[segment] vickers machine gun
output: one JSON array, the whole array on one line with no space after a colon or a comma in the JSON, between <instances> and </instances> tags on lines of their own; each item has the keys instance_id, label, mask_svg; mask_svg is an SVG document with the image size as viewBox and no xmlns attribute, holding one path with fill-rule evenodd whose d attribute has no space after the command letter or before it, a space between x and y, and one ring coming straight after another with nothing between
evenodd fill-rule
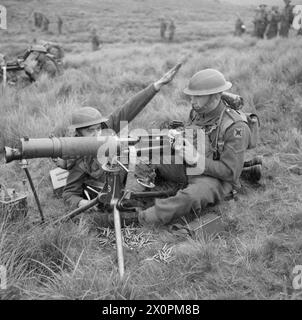
<instances>
[{"instance_id":1,"label":"vickers machine gun","mask_svg":"<svg viewBox=\"0 0 302 320\"><path fill-rule=\"evenodd\" d=\"M41 217L42 222L44 222L42 210L27 167L27 159L48 157L51 158L74 159L85 156L101 157L108 156L107 161L103 162L102 167L106 174L106 180L104 186L87 205L80 207L55 221L56 222L66 221L96 205L100 204L104 207L113 211L115 232L116 236L117 252L120 277L123 278L124 270L120 214L120 210L127 211L136 209L135 207L129 208L124 205L124 201L131 199L156 197L172 195L176 190L154 191L151 190L155 187L152 175L139 178L135 177L135 165L137 156L147 155L151 160L151 155L155 151L161 154L167 149L171 150L174 141L169 135L148 135L133 137L123 138L118 139L113 136L90 137L58 138L31 139L25 138L20 140L20 146L16 148L5 147L5 158L7 163L16 160L20 160L22 165L25 170L37 202ZM134 177L141 188L139 192L128 189L128 181ZM120 174L121 170L127 171L127 181L124 189L121 185ZM125 163L125 159L129 160L127 169Z\"/></svg>"}]
</instances>

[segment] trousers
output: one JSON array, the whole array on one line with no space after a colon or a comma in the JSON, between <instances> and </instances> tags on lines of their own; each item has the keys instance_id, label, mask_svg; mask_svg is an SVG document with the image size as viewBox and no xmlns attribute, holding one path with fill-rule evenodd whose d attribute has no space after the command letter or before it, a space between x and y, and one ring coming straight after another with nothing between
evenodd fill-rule
<instances>
[{"instance_id":1,"label":"trousers","mask_svg":"<svg viewBox=\"0 0 302 320\"><path fill-rule=\"evenodd\" d=\"M174 219L184 216L190 213L192 209L198 214L207 206L218 202L231 192L233 188L231 183L212 177L203 175L195 176L186 176L185 171L185 166L181 165L157 165L157 170L164 179L185 184L184 188L179 189L175 196L163 199L155 199L155 205L139 213L139 221L143 224L168 224Z\"/></svg>"}]
</instances>

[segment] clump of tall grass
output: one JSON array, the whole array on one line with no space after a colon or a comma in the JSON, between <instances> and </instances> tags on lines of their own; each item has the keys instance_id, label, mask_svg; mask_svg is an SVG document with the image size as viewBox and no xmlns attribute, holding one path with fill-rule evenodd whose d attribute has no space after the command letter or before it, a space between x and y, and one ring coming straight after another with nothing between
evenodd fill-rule
<instances>
[{"instance_id":1,"label":"clump of tall grass","mask_svg":"<svg viewBox=\"0 0 302 320\"><path fill-rule=\"evenodd\" d=\"M82 257L84 252L93 246L94 239L87 237L89 230L87 226L83 221L77 226L72 224L62 225L56 229L52 226L33 226L25 220L14 223L9 223L2 220L0 226L1 230L0 247L0 264L5 266L7 270L8 284L12 284L21 287L27 284L36 285L50 281L54 278L58 277L61 272L67 272L74 269L80 256Z\"/></svg>"}]
</instances>

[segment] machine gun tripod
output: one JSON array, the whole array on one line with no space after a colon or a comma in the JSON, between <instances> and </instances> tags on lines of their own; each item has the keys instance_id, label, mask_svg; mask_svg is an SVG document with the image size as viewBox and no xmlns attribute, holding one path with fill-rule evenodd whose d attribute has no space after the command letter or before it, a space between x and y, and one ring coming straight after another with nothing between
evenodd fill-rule
<instances>
[{"instance_id":1,"label":"machine gun tripod","mask_svg":"<svg viewBox=\"0 0 302 320\"><path fill-rule=\"evenodd\" d=\"M124 272L124 265L121 226L120 211L136 210L135 206L131 208L124 206L124 200L128 200L136 198L153 198L163 196L168 196L174 194L176 190L158 191L150 191L154 186L153 180L148 178L136 179L135 173L136 157L154 150L164 150L164 148L171 148L170 137L161 135L152 137L146 136L146 141L141 137L127 138L128 147L124 150L122 149L108 161L102 167L106 174L106 181L104 186L97 196L86 205L79 208L51 223L67 221L98 204L101 204L113 211L113 216L116 238L118 262L120 278L123 278ZM55 158L59 157L64 158L74 158L88 155L97 156L99 148L106 144L107 148L116 146L114 137L104 137L95 138L88 137L62 138L29 139L27 138L21 139L20 147L13 149L5 146L5 158L7 163L16 160L20 160L45 157ZM139 183L142 189L147 188L147 191L136 192L130 189L129 181L134 178ZM127 170L127 178L125 188L121 188L121 170ZM127 156L129 160L129 164L127 169L118 159L117 154L120 158L121 154ZM155 140L159 143L154 146L149 143ZM138 148L135 146L138 142L142 142L142 146ZM147 147L143 143L147 142ZM41 215L42 221L45 219Z\"/></svg>"},{"instance_id":2,"label":"machine gun tripod","mask_svg":"<svg viewBox=\"0 0 302 320\"><path fill-rule=\"evenodd\" d=\"M78 215L95 206L101 204L108 210L108 209L113 211L113 218L116 240L118 264L120 278L122 279L124 275L124 263L122 239L120 211L136 211L135 207L124 207L124 201L136 198L167 196L174 194L176 190L172 189L167 191L150 191L134 192L127 189L128 181L135 176L134 170L135 166L135 162L130 162L128 169L116 158L102 165L102 168L106 174L106 181L104 186L94 199L93 199L87 204L76 209L55 221L55 223L60 222L65 222L72 219ZM143 179L136 179L137 182L149 190L155 187L154 183L151 181L153 176ZM127 180L125 188L121 188L121 170L127 170ZM137 152L134 146L130 146L129 156L132 161L136 158Z\"/></svg>"}]
</instances>

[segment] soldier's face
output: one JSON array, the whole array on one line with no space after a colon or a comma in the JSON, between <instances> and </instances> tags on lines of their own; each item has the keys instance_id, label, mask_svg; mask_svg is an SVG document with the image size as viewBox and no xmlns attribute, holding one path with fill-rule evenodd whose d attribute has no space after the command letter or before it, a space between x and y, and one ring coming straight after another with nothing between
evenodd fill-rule
<instances>
[{"instance_id":1,"label":"soldier's face","mask_svg":"<svg viewBox=\"0 0 302 320\"><path fill-rule=\"evenodd\" d=\"M204 96L191 96L191 104L193 109L197 111L205 111L206 107L210 100L210 95L206 95Z\"/></svg>"},{"instance_id":2,"label":"soldier's face","mask_svg":"<svg viewBox=\"0 0 302 320\"><path fill-rule=\"evenodd\" d=\"M191 98L192 108L199 113L208 113L212 111L217 107L220 102L221 98L221 94L219 93L217 94L215 94L203 96L191 96Z\"/></svg>"},{"instance_id":3,"label":"soldier's face","mask_svg":"<svg viewBox=\"0 0 302 320\"><path fill-rule=\"evenodd\" d=\"M78 129L79 132L81 136L86 137L96 137L101 134L101 124L98 124L84 128Z\"/></svg>"}]
</instances>

